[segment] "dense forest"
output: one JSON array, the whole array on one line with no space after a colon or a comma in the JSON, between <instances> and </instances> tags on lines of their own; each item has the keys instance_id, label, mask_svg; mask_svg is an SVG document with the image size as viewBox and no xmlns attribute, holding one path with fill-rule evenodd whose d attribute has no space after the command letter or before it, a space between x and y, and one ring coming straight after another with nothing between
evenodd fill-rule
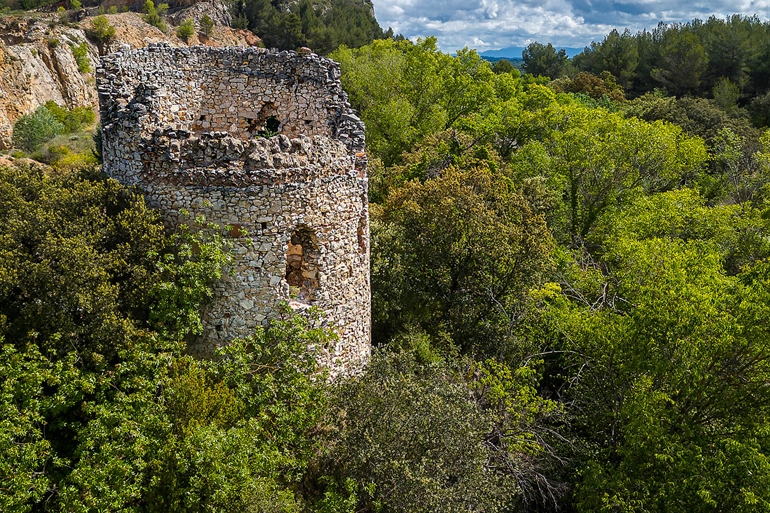
<instances>
[{"instance_id":1,"label":"dense forest","mask_svg":"<svg viewBox=\"0 0 770 513\"><path fill-rule=\"evenodd\" d=\"M724 19L712 17L705 21L695 20L686 24L659 24L655 30L635 33L612 31L600 42L594 42L572 60L549 44L533 43L523 52L524 68L528 73L547 76L553 79L561 77L573 77L581 71L598 76L605 72L609 73L631 99L657 90L664 95L714 98L725 107L737 105L747 108L755 122L766 126L770 120L770 25L756 17L744 17L735 15Z\"/></svg>"},{"instance_id":2,"label":"dense forest","mask_svg":"<svg viewBox=\"0 0 770 513\"><path fill-rule=\"evenodd\" d=\"M370 43L375 39L392 36L392 31L384 34L374 16L372 3L367 0L302 0L295 2L276 0L243 0L234 5L235 16L233 27L249 28L263 40L266 46L284 49L295 49L307 45L320 54L326 54L341 45L356 48Z\"/></svg>"},{"instance_id":3,"label":"dense forest","mask_svg":"<svg viewBox=\"0 0 770 513\"><path fill-rule=\"evenodd\" d=\"M66 159L34 138L37 128L78 118L51 104L22 123L18 138L50 166L26 163L0 169L0 509L4 511L481 512L552 511L770 511L770 132L761 107L767 102L767 22L737 17L665 27L635 35L613 32L570 62L550 45L532 44L525 53L524 75L506 65L491 66L472 50L443 54L432 37L415 43L389 38L338 48L330 55L341 63L343 85L367 126L370 179L374 356L364 373L327 383L308 347L320 347L335 336L302 316L286 316L223 349L214 360L197 360L185 354L185 340L201 330L199 308L228 265L228 231L194 218L179 233L168 233L142 197L100 174L92 159ZM739 71L724 57L730 47L743 53ZM254 23L247 6L283 11L269 3L246 3L242 14Z\"/></svg>"}]
</instances>

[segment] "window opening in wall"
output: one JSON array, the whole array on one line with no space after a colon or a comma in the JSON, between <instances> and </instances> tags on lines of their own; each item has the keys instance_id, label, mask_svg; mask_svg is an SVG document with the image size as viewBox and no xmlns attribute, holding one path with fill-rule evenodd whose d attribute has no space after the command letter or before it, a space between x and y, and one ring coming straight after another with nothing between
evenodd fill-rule
<instances>
[{"instance_id":1,"label":"window opening in wall","mask_svg":"<svg viewBox=\"0 0 770 513\"><path fill-rule=\"evenodd\" d=\"M271 132L277 134L279 130L280 126L280 122L276 116L271 115L266 119L265 126L265 131L269 133Z\"/></svg>"},{"instance_id":2,"label":"window opening in wall","mask_svg":"<svg viewBox=\"0 0 770 513\"><path fill-rule=\"evenodd\" d=\"M317 298L318 286L318 265L319 253L316 238L312 232L306 227L298 227L292 233L288 245L286 264L286 273L285 277L288 283L291 297L304 302L310 302Z\"/></svg>"},{"instance_id":3,"label":"window opening in wall","mask_svg":"<svg viewBox=\"0 0 770 513\"><path fill-rule=\"evenodd\" d=\"M273 102L268 102L263 105L260 110L255 121L255 125L256 135L263 137L271 137L279 133L281 124L280 120L276 117L277 109Z\"/></svg>"}]
</instances>

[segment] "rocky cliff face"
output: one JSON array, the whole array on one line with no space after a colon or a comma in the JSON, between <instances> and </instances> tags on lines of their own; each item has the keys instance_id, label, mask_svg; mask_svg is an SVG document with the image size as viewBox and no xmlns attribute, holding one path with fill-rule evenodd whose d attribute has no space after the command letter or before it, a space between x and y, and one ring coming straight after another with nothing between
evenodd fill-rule
<instances>
[{"instance_id":1,"label":"rocky cliff face","mask_svg":"<svg viewBox=\"0 0 770 513\"><path fill-rule=\"evenodd\" d=\"M47 101L52 100L67 107L88 106L97 109L98 103L93 72L80 73L71 47L86 42L91 71L97 68L100 50L85 36L94 18L86 15L79 23L64 24L56 14L34 13L24 17L0 17L0 148L8 147L11 138L13 123L21 116L32 112ZM168 35L145 23L139 13L123 13L106 16L116 30L116 38L102 51L107 52L116 50L122 45L139 48L158 42L166 42L173 46L187 46L175 34L175 27L169 25ZM250 32L232 29L226 26L216 26L210 38L199 39L196 34L188 44L204 44L210 46L254 46L260 44L260 40ZM175 14L174 19L198 18L207 13L206 6L210 5L211 19L222 20L221 6L216 3L208 4L194 4L195 12L187 16L182 12Z\"/></svg>"},{"instance_id":2,"label":"rocky cliff face","mask_svg":"<svg viewBox=\"0 0 770 513\"><path fill-rule=\"evenodd\" d=\"M9 142L14 121L24 114L28 114L47 101L52 100L71 108L77 106L96 106L97 98L93 75L80 73L70 45L79 44L86 39L82 30L64 26L51 28L47 22L41 19L0 18L0 142L4 147ZM89 45L90 68L95 69L98 56L95 49Z\"/></svg>"}]
</instances>

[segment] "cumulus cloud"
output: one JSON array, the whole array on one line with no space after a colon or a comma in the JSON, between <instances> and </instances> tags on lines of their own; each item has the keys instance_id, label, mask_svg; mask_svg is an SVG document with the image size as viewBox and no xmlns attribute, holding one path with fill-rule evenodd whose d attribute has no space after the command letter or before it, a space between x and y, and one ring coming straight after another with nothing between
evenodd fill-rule
<instances>
[{"instance_id":1,"label":"cumulus cloud","mask_svg":"<svg viewBox=\"0 0 770 513\"><path fill-rule=\"evenodd\" d=\"M439 47L448 52L467 46L481 51L511 46L524 46L533 41L550 42L557 46L582 47L594 40L599 41L613 28L635 31L654 28L659 22L687 22L695 18L706 19L712 15L722 17L732 14L758 15L762 19L770 18L770 0L515 0L373 0L376 16L381 26L389 27L411 39L430 36L438 37Z\"/></svg>"}]
</instances>

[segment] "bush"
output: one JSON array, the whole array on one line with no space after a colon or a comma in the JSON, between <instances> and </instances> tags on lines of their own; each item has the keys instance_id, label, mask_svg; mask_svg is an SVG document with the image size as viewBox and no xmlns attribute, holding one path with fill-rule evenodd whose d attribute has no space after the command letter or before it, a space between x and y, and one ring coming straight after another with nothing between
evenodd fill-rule
<instances>
[{"instance_id":1,"label":"bush","mask_svg":"<svg viewBox=\"0 0 770 513\"><path fill-rule=\"evenodd\" d=\"M52 164L55 170L61 172L67 172L77 170L86 170L98 165L99 163L98 159L94 156L92 152L82 153L74 153L66 151Z\"/></svg>"},{"instance_id":2,"label":"bush","mask_svg":"<svg viewBox=\"0 0 770 513\"><path fill-rule=\"evenodd\" d=\"M88 49L87 44L83 42L78 45L74 45L70 48L72 48L73 55L75 59L78 66L78 71L81 73L87 73L91 72L91 68L90 61L88 57Z\"/></svg>"},{"instance_id":3,"label":"bush","mask_svg":"<svg viewBox=\"0 0 770 513\"><path fill-rule=\"evenodd\" d=\"M176 33L178 37L186 42L189 42L190 37L195 33L195 29L193 20L188 18L188 19L181 23L177 29Z\"/></svg>"},{"instance_id":4,"label":"bush","mask_svg":"<svg viewBox=\"0 0 770 513\"><path fill-rule=\"evenodd\" d=\"M160 29L161 31L166 32L166 25L163 16L168 9L168 4L160 4L156 7L152 0L146 0L143 6L143 11L145 14L144 18L145 22Z\"/></svg>"},{"instance_id":5,"label":"bush","mask_svg":"<svg viewBox=\"0 0 770 513\"><path fill-rule=\"evenodd\" d=\"M88 36L100 43L104 43L108 42L114 38L116 34L114 26L112 26L104 15L99 15L93 19L90 30L87 31Z\"/></svg>"},{"instance_id":6,"label":"bush","mask_svg":"<svg viewBox=\"0 0 770 513\"><path fill-rule=\"evenodd\" d=\"M12 142L15 147L23 149L28 152L32 152L44 142L63 132L65 128L49 110L45 107L41 105L33 114L24 116L18 119L14 125L12 138Z\"/></svg>"},{"instance_id":7,"label":"bush","mask_svg":"<svg viewBox=\"0 0 770 513\"><path fill-rule=\"evenodd\" d=\"M213 20L207 15L204 15L200 21L200 26L202 34L206 37L210 36L213 30L214 24Z\"/></svg>"},{"instance_id":8,"label":"bush","mask_svg":"<svg viewBox=\"0 0 770 513\"><path fill-rule=\"evenodd\" d=\"M365 373L338 383L332 399L328 424L337 428L328 444L327 487L318 511L340 511L341 502L359 506L345 511L378 511L399 512L510 511L527 496L530 500L548 502L550 497L537 498L531 482L538 481L544 494L557 494L557 487L548 478L546 446L542 435L544 420L557 410L554 403L538 398L532 387L534 371L526 366L514 370L493 361L482 364L468 360L442 359L429 349L426 353L424 334L415 333L406 345L413 348L389 349L375 354Z\"/></svg>"},{"instance_id":9,"label":"bush","mask_svg":"<svg viewBox=\"0 0 770 513\"><path fill-rule=\"evenodd\" d=\"M78 131L85 126L92 125L95 121L95 114L91 108L87 107L76 107L70 111L51 100L45 103L45 108L55 117L58 122L62 124L64 128L61 133L70 133Z\"/></svg>"}]
</instances>

